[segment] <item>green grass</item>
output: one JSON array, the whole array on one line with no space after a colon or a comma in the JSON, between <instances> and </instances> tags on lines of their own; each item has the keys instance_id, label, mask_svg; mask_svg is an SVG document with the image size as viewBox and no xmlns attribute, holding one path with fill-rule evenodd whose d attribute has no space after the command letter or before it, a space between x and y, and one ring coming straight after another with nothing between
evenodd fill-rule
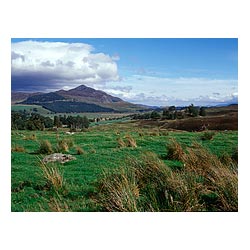
<instances>
[{"instance_id":1,"label":"green grass","mask_svg":"<svg viewBox=\"0 0 250 250\"><path fill-rule=\"evenodd\" d=\"M110 171L120 169L126 166L127 159L136 158L148 151L155 153L158 158L162 160L164 164L174 171L178 171L183 168L183 163L177 160L173 160L167 159L167 145L173 138L185 148L191 146L194 141L198 142L215 155L220 156L226 153L231 156L237 147L238 139L238 135L237 131L216 132L212 140L201 140L202 133L192 132L173 132L169 131L167 135L150 135L151 129L138 129L137 124L132 122L123 122L91 127L87 132L80 132L73 135L66 135L64 131L55 132L43 131L12 131L12 143L13 147L17 145L24 148L25 152L11 152L12 168L12 211L98 211L102 210L97 201L97 183L105 171ZM57 164L54 166L63 177L64 184L63 188L59 190L55 190L45 177L41 168L39 159L42 159L46 155L36 154L40 146L41 140L47 140L52 144L52 148L56 148L58 141L71 138L75 146L69 147L68 152L76 157L76 160L62 164ZM136 142L137 147L119 147L117 141L118 138L126 139L128 133ZM76 147L80 147L84 152L84 154L77 154ZM31 137L34 133L36 137ZM141 136L139 132L143 132Z\"/></svg>"},{"instance_id":2,"label":"green grass","mask_svg":"<svg viewBox=\"0 0 250 250\"><path fill-rule=\"evenodd\" d=\"M36 108L38 113L42 115L47 115L51 113L50 111L38 105L23 105L19 104L21 105L12 105L11 108L12 111L22 111L26 110L28 112L33 112L33 109Z\"/></svg>"}]
</instances>

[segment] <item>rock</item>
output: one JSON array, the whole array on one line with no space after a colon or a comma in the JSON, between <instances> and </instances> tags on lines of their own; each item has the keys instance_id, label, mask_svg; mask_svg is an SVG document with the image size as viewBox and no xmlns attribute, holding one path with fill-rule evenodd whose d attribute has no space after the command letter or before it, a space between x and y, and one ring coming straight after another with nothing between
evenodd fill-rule
<instances>
[{"instance_id":1,"label":"rock","mask_svg":"<svg viewBox=\"0 0 250 250\"><path fill-rule=\"evenodd\" d=\"M77 159L76 158L69 154L55 153L50 155L49 155L45 157L42 161L43 163L54 162L59 161L57 162L63 163L73 160Z\"/></svg>"}]
</instances>

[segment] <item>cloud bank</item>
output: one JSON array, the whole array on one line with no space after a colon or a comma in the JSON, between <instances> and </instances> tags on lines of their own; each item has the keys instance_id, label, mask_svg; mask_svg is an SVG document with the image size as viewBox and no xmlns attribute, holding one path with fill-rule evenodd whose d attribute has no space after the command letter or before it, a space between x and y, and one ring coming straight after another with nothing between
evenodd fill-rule
<instances>
[{"instance_id":1,"label":"cloud bank","mask_svg":"<svg viewBox=\"0 0 250 250\"><path fill-rule=\"evenodd\" d=\"M238 103L238 81L233 79L216 79L188 77L169 78L140 75L134 75L129 77L128 77L121 82L124 88L117 88L115 82L107 84L106 90L109 94L113 94L127 101L137 103L152 105L159 105L163 106L172 105L188 105L193 102L196 105L214 105L230 103Z\"/></svg>"},{"instance_id":2,"label":"cloud bank","mask_svg":"<svg viewBox=\"0 0 250 250\"><path fill-rule=\"evenodd\" d=\"M87 85L102 83L109 81L117 81L121 78L119 78L117 65L115 61L120 60L118 55L112 57L103 53L94 53L94 49L91 45L82 43L45 42L29 41L24 41L22 42L12 43L11 49L12 81L12 90L39 91L49 91L66 87L72 88L81 84L89 84Z\"/></svg>"}]
</instances>

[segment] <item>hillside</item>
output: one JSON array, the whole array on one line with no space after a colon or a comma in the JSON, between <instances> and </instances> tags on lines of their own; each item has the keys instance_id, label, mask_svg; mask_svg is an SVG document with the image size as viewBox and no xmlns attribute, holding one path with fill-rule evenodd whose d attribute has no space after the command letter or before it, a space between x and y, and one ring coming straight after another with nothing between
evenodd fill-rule
<instances>
[{"instance_id":1,"label":"hillside","mask_svg":"<svg viewBox=\"0 0 250 250\"><path fill-rule=\"evenodd\" d=\"M26 99L32 96L42 94L38 92L37 93L33 93L19 92L11 92L11 104L14 104L19 103L23 101L28 100Z\"/></svg>"},{"instance_id":2,"label":"hillside","mask_svg":"<svg viewBox=\"0 0 250 250\"><path fill-rule=\"evenodd\" d=\"M64 113L73 112L136 112L150 109L142 105L139 105L126 102L119 98L108 94L102 91L91 88L84 85L81 85L73 89L67 91L63 90L47 93L30 93L12 92L12 104L20 104L39 105L53 112L60 112Z\"/></svg>"}]
</instances>

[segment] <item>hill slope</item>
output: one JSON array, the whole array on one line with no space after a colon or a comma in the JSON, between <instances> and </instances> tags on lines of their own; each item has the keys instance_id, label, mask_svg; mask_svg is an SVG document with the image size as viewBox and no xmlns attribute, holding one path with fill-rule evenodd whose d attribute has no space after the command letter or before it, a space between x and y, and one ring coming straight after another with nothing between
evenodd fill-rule
<instances>
[{"instance_id":1,"label":"hill slope","mask_svg":"<svg viewBox=\"0 0 250 250\"><path fill-rule=\"evenodd\" d=\"M126 102L119 98L108 94L102 91L91 88L84 85L81 85L73 89L67 91L63 90L47 93L29 93L12 92L12 103L17 103L17 99L22 101L18 104L31 104L39 105L54 112L61 112L65 113L70 112L131 112L149 110L144 106L130 103ZM15 97L19 96L19 98Z\"/></svg>"}]
</instances>

